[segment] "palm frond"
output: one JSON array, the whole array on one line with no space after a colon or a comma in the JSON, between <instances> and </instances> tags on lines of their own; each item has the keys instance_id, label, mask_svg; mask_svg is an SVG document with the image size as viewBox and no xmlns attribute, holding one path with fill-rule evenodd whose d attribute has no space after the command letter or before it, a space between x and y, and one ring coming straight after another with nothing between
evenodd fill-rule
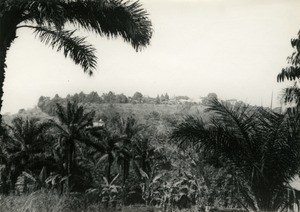
<instances>
[{"instance_id":1,"label":"palm frond","mask_svg":"<svg viewBox=\"0 0 300 212\"><path fill-rule=\"evenodd\" d=\"M109 37L120 36L127 42L130 42L135 49L148 45L152 34L151 23L147 16L148 16L147 12L143 9L141 4L138 1L131 3L127 1L120 0L104 1L86 0L88 1L73 1L63 4L65 18L72 24L76 26L80 25L87 30L92 30L101 35L105 35Z\"/></svg>"},{"instance_id":2,"label":"palm frond","mask_svg":"<svg viewBox=\"0 0 300 212\"><path fill-rule=\"evenodd\" d=\"M56 106L56 115L60 122L64 123L68 125L69 124L69 120L67 115L62 105L57 103Z\"/></svg>"},{"instance_id":3,"label":"palm frond","mask_svg":"<svg viewBox=\"0 0 300 212\"><path fill-rule=\"evenodd\" d=\"M52 125L50 126L59 132L59 138L65 138L69 137L70 134L69 133L67 129L66 129L58 123L54 121L50 121L52 122L48 123Z\"/></svg>"},{"instance_id":4,"label":"palm frond","mask_svg":"<svg viewBox=\"0 0 300 212\"><path fill-rule=\"evenodd\" d=\"M12 134L12 138L21 143L27 144L31 144L35 142L39 142L40 138L44 135L46 131L52 127L52 124L48 121L41 122L40 119L33 117L30 118L28 117L25 118L20 116L16 116L12 121L12 126L10 127Z\"/></svg>"},{"instance_id":5,"label":"palm frond","mask_svg":"<svg viewBox=\"0 0 300 212\"><path fill-rule=\"evenodd\" d=\"M60 104L56 104L56 114L59 120L59 123L53 122L53 126L61 132L61 136L65 137L66 138L72 137L73 139L80 140L80 141L85 139L84 136L87 136L87 132L91 132L91 127L93 124L94 113L93 111L89 112L86 112L84 107L79 105L75 102L74 103L70 102L68 102L65 108Z\"/></svg>"},{"instance_id":6,"label":"palm frond","mask_svg":"<svg viewBox=\"0 0 300 212\"><path fill-rule=\"evenodd\" d=\"M126 42L130 42L137 51L141 47L148 45L152 34L152 25L149 19L146 11L138 1L132 2L121 0L87 0L71 1L55 0L51 1L37 0L17 0L9 4L11 9L17 8L20 14L19 16L20 22L26 22L37 23L38 26L48 27L53 26L58 30L62 30L66 23L70 23L76 27L81 27L89 31L93 31L98 34L110 37L121 36Z\"/></svg>"},{"instance_id":7,"label":"palm frond","mask_svg":"<svg viewBox=\"0 0 300 212\"><path fill-rule=\"evenodd\" d=\"M74 35L74 31L69 31L65 30L57 31L56 29L49 27L30 27L34 28L34 32L38 38L39 37L41 41L47 45L50 45L54 49L55 47L57 51L63 51L64 57L69 57L77 64L81 65L85 73L92 75L96 67L97 61L96 63L97 58L95 54L95 48L91 45L86 43L85 39Z\"/></svg>"},{"instance_id":8,"label":"palm frond","mask_svg":"<svg viewBox=\"0 0 300 212\"><path fill-rule=\"evenodd\" d=\"M175 128L172 133L171 138L173 140L180 141L179 146L182 148L186 148L192 145L196 145L200 143L198 142L208 137L208 133L204 126L205 125L202 119L190 116L187 116L184 121Z\"/></svg>"},{"instance_id":9,"label":"palm frond","mask_svg":"<svg viewBox=\"0 0 300 212\"><path fill-rule=\"evenodd\" d=\"M190 147L202 149L206 152L206 154L217 158L217 163L226 161L226 164L240 169L246 165L243 164L243 160L251 160L251 152L248 152L243 143L235 136L235 132L230 129L218 125L208 126L210 125L205 126L204 122L199 118L187 117L185 121L175 128L171 136L171 139L180 141L179 145L181 148L185 148Z\"/></svg>"},{"instance_id":10,"label":"palm frond","mask_svg":"<svg viewBox=\"0 0 300 212\"><path fill-rule=\"evenodd\" d=\"M84 134L77 140L79 140L84 143L88 146L92 147L99 152L103 154L103 152L104 154L106 149L105 145L102 144L104 143L98 142L93 137L86 133L82 133Z\"/></svg>"},{"instance_id":11,"label":"palm frond","mask_svg":"<svg viewBox=\"0 0 300 212\"><path fill-rule=\"evenodd\" d=\"M224 125L224 127L231 128L231 130L235 131L234 135L239 137L237 138L242 141L243 140L245 141L244 145L249 145L251 146L253 142L251 136L251 132L255 131L256 125L256 121L255 114L253 111L254 109L246 105L242 104L233 105L225 103L223 103L219 101L215 98L212 99L208 101L208 108L204 111L209 112L213 112L213 114L218 120L222 118L222 122ZM217 123L216 121L215 124Z\"/></svg>"},{"instance_id":12,"label":"palm frond","mask_svg":"<svg viewBox=\"0 0 300 212\"><path fill-rule=\"evenodd\" d=\"M40 26L54 26L59 30L63 28L67 20L66 19L64 15L64 9L62 3L64 3L64 1L60 0L53 0L49 1L39 0L14 0L9 5L18 9L18 11L22 12L21 15L20 20L24 21L25 22L33 22Z\"/></svg>"}]
</instances>

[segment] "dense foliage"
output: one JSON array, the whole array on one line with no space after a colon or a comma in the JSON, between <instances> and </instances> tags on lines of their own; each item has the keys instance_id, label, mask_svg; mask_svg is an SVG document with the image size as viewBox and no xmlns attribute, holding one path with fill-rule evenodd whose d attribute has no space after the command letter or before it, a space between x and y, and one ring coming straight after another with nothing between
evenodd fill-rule
<instances>
[{"instance_id":1,"label":"dense foliage","mask_svg":"<svg viewBox=\"0 0 300 212\"><path fill-rule=\"evenodd\" d=\"M170 105L162 104L119 104L73 103L65 101L52 105L48 115L36 109L27 111L21 109L16 116L5 117L7 135L1 139L1 161L2 167L5 172L1 172L1 191L5 194L24 194L41 189L45 189L58 194L67 194L71 195L75 192L79 192L85 196L90 204L101 203L105 207L115 207L119 205L145 204L151 206L158 206L163 208L201 206L241 208L239 202L234 199L237 195L234 181L227 170L222 167L217 168L208 163L203 155L192 148L184 151L180 148L168 136L185 115L192 114L196 115L203 110L203 106L187 104ZM21 159L16 160L20 155L15 147L13 152L11 145L15 143L21 146L20 139L14 135L17 130L22 131L24 138L30 138L27 145L30 151L24 148Z\"/></svg>"},{"instance_id":2,"label":"dense foliage","mask_svg":"<svg viewBox=\"0 0 300 212\"><path fill-rule=\"evenodd\" d=\"M209 121L205 122L200 118L190 116L173 131L172 137L180 142L180 146L195 145L202 151L208 154L213 160L213 164L226 168L233 178L240 193L238 199L245 207L255 211L276 211L285 207L287 200L286 193L288 184L299 171L300 165L299 116L290 114L278 114L270 110L242 105L232 105L221 103L216 99L212 99L209 103L206 112L214 113Z\"/></svg>"},{"instance_id":3,"label":"dense foliage","mask_svg":"<svg viewBox=\"0 0 300 212\"><path fill-rule=\"evenodd\" d=\"M100 204L108 209L123 205L142 204L164 208L211 207L262 210L273 210L285 207L287 183L299 170L299 146L298 117L292 114L278 114L270 110L238 103L233 104L220 102L213 97L205 100L206 106L195 104L151 104L141 103L137 104L85 102L89 96L100 99L94 92L89 95L81 95L80 103L70 102L75 95L64 99L57 96L52 99L41 97L38 104L47 115L37 108L27 111L22 109L16 116L6 117L6 133L1 140L1 193L6 194L24 194L41 189L61 195L72 195L78 192L83 195L87 205Z\"/></svg>"}]
</instances>

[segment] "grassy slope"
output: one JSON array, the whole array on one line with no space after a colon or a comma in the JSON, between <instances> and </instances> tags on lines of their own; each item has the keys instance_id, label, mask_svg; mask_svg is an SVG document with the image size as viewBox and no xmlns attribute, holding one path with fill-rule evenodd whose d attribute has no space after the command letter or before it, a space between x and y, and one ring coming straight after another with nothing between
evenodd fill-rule
<instances>
[{"instance_id":1,"label":"grassy slope","mask_svg":"<svg viewBox=\"0 0 300 212\"><path fill-rule=\"evenodd\" d=\"M134 104L128 103L126 104L89 104L87 107L90 109L95 110L97 115L104 115L109 113L116 112L120 113L122 115L128 116L133 115L135 116L137 120L143 120L145 117L145 115L148 115L154 112L157 112L160 116L160 117L176 115L177 116L182 116L182 117L190 114L194 114L204 116L204 106L200 105L192 104L178 104L174 105L160 104Z\"/></svg>"},{"instance_id":2,"label":"grassy slope","mask_svg":"<svg viewBox=\"0 0 300 212\"><path fill-rule=\"evenodd\" d=\"M52 192L43 191L39 191L29 194L24 194L20 196L16 195L4 196L0 197L0 211L3 212L84 212L113 212L117 211L128 212L158 212L162 210L151 206L147 207L143 205L129 206L121 208L121 205L114 208L105 209L100 203L96 204L90 203L88 201L84 196L76 194L70 194L70 196L62 195L58 195ZM185 210L181 210L181 212L188 211L193 212L198 210L194 209L187 209ZM180 210L172 210L175 212Z\"/></svg>"}]
</instances>

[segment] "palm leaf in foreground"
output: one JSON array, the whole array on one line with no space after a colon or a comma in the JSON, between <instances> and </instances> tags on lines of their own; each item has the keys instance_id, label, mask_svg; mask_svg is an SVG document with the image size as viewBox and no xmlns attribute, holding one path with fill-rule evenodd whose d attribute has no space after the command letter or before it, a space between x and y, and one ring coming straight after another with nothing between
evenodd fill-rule
<instances>
[{"instance_id":1,"label":"palm leaf in foreground","mask_svg":"<svg viewBox=\"0 0 300 212\"><path fill-rule=\"evenodd\" d=\"M65 57L69 56L75 63L81 65L85 73L91 75L96 68L96 62L97 58L95 55L95 48L90 45L86 43L85 39L74 35L75 30L73 31L64 31L62 30L58 32L51 28L40 27L36 27L34 32L38 38L39 37L41 41L47 45L49 45L59 51L63 50L63 53Z\"/></svg>"},{"instance_id":2,"label":"palm leaf in foreground","mask_svg":"<svg viewBox=\"0 0 300 212\"><path fill-rule=\"evenodd\" d=\"M239 105L233 106L222 103L215 99L210 101L207 111L212 112L212 117L208 123L204 123L200 118L189 117L173 131L172 138L187 146L190 144L196 145L204 150L210 152L226 167L230 169L237 180L237 186L246 184L247 189L243 188L240 189L244 202L253 210L267 210L274 211L281 207L285 204L284 200L284 196L286 192L286 184L298 173L300 165L299 161L300 157L299 129L299 120L295 118L292 122L288 115L280 115L266 109Z\"/></svg>"}]
</instances>

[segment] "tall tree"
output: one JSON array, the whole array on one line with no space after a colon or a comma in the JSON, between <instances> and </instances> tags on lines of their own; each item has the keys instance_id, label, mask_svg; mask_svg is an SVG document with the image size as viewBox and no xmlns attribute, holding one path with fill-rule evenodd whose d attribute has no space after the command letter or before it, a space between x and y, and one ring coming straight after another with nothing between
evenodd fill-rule
<instances>
[{"instance_id":1,"label":"tall tree","mask_svg":"<svg viewBox=\"0 0 300 212\"><path fill-rule=\"evenodd\" d=\"M137 121L132 117L126 117L128 118L124 121L121 117L120 122L120 134L122 135L123 139L122 144L120 147L118 154L118 161L122 170L123 180L123 186L125 186L126 181L129 176L130 164L133 154L132 149L133 151L133 144L139 132L141 132L143 128L142 125L137 124Z\"/></svg>"},{"instance_id":2,"label":"tall tree","mask_svg":"<svg viewBox=\"0 0 300 212\"><path fill-rule=\"evenodd\" d=\"M135 102L141 103L143 99L143 95L139 92L135 92L133 96L132 97L132 101Z\"/></svg>"},{"instance_id":3,"label":"tall tree","mask_svg":"<svg viewBox=\"0 0 300 212\"><path fill-rule=\"evenodd\" d=\"M91 142L88 137L88 133L92 128L93 124L94 112L86 112L84 107L80 106L75 103L68 102L66 108L59 104L57 104L57 117L60 123L53 122L52 126L57 129L60 140L62 145L61 147L64 151L65 166L67 178L67 192L69 192L71 184L70 182L70 178L75 161L76 145L82 143L92 146L97 148L98 147Z\"/></svg>"},{"instance_id":4,"label":"tall tree","mask_svg":"<svg viewBox=\"0 0 300 212\"><path fill-rule=\"evenodd\" d=\"M208 123L204 123L201 119L193 117L189 117L173 131L173 138L179 140L182 144L191 144L198 145L205 152L212 153L216 159L230 170L232 175L236 178L237 186L241 192L243 197L240 201L249 208L256 211L275 211L286 204L286 199L285 197L287 185L292 178L299 172L300 164L299 117L278 114L268 110L241 105L234 106L222 103L216 99L208 101L208 107L207 112L212 112L213 116Z\"/></svg>"},{"instance_id":5,"label":"tall tree","mask_svg":"<svg viewBox=\"0 0 300 212\"><path fill-rule=\"evenodd\" d=\"M5 76L6 60L7 52L10 48L12 43L17 37L17 30L21 28L27 28L33 30L33 33L44 43L59 51L63 51L65 57L69 57L77 64L81 65L85 73L92 74L96 68L96 59L94 47L86 42L85 38L81 37L75 35L75 30L69 30L65 29L65 25L70 25L76 28L82 28L88 31L94 32L100 35L111 37L120 36L127 42L131 43L133 47L137 50L144 46L148 45L152 34L151 25L146 12L138 2L131 3L121 0L54 0L50 1L40 0L1 0L0 5L0 112L2 107L3 85Z\"/></svg>"},{"instance_id":6,"label":"tall tree","mask_svg":"<svg viewBox=\"0 0 300 212\"><path fill-rule=\"evenodd\" d=\"M108 91L110 92L106 94L106 93L102 95L102 97L105 103L115 103L116 101L116 96L114 92L110 91Z\"/></svg>"},{"instance_id":7,"label":"tall tree","mask_svg":"<svg viewBox=\"0 0 300 212\"><path fill-rule=\"evenodd\" d=\"M286 103L291 103L298 107L300 106L300 90L297 81L300 77L300 30L298 33L298 37L294 39L291 40L291 44L295 51L292 54L292 55L287 58L287 61L289 65L285 68L283 68L281 72L277 76L277 81L279 82L283 82L284 80L295 81L294 85L286 88L284 91L283 97L283 101Z\"/></svg>"}]
</instances>

